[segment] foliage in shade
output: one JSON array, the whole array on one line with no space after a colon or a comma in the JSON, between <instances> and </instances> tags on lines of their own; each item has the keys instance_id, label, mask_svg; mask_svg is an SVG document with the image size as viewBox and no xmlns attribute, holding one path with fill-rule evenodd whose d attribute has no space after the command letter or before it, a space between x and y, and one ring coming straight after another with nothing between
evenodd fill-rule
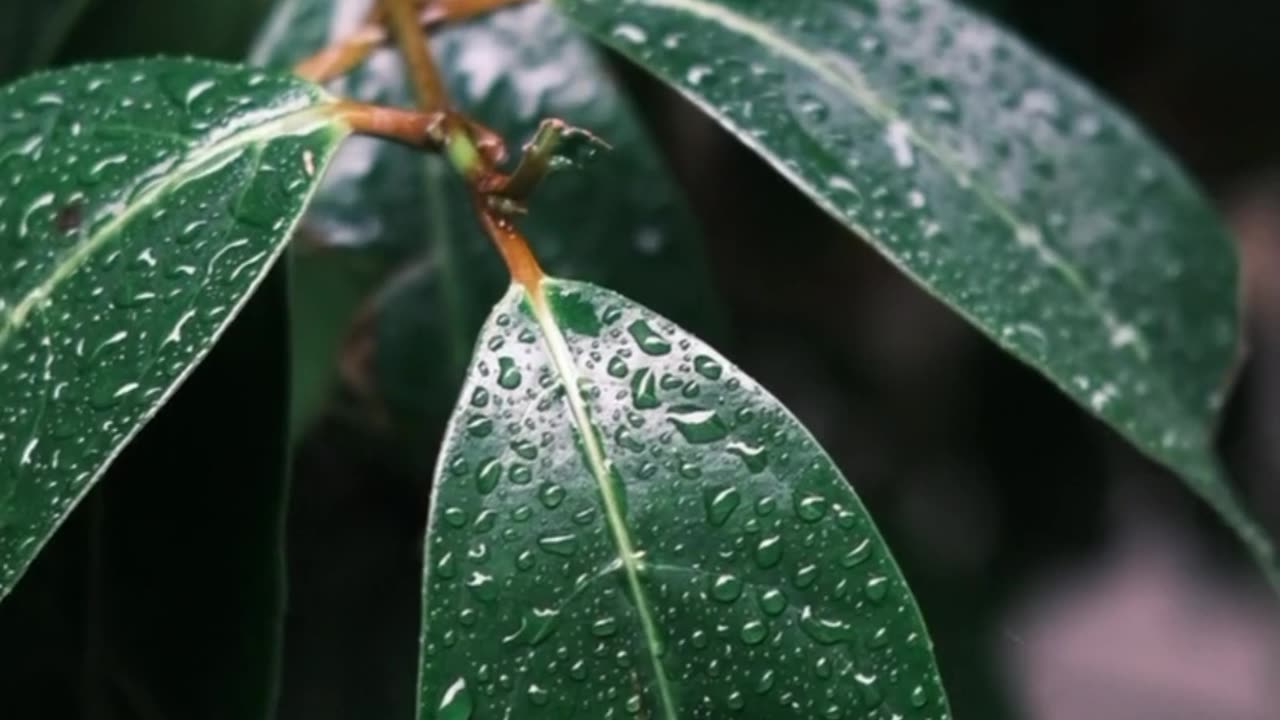
<instances>
[{"instance_id":1,"label":"foliage in shade","mask_svg":"<svg viewBox=\"0 0 1280 720\"><path fill-rule=\"evenodd\" d=\"M334 378L334 357L352 319L361 307L356 335L370 349L358 385L372 392L371 405L402 431L406 452L422 454L424 434L433 434L447 416L469 358L471 342L493 301L506 286L506 274L478 225L463 185L443 160L373 140L354 138L342 148L304 221L305 235L295 254L299 293L293 298L299 314L326 303L332 312L327 323L295 322L295 361L298 431L321 406ZM432 33L431 43L457 106L502 134L514 156L544 118L557 117L595 133L613 146L589 165L551 176L535 194L525 226L537 242L540 259L555 272L591 278L634 295L700 332L715 335L718 313L692 217L633 108L621 94L595 50L553 11L539 2L479 17ZM254 61L285 68L354 28L369 5L361 0L290 0L281 4L258 42ZM393 48L385 48L332 86L335 93L403 107L415 104L402 64ZM348 277L334 271L342 264L354 268ZM430 458L418 456L415 461L429 469ZM332 306L343 297L346 310Z\"/></svg>"},{"instance_id":2,"label":"foliage in shade","mask_svg":"<svg viewBox=\"0 0 1280 720\"><path fill-rule=\"evenodd\" d=\"M40 65L51 59L69 32L74 22L85 10L90 0L43 0L39 2L6 2L0 5L0 81L6 80Z\"/></svg>"},{"instance_id":3,"label":"foliage in shade","mask_svg":"<svg viewBox=\"0 0 1280 720\"><path fill-rule=\"evenodd\" d=\"M287 301L284 267L277 266L187 381L128 446L41 553L12 594L0 604L0 690L6 718L182 718L186 720L265 720L273 718L285 611L283 539L288 444L283 432L287 419Z\"/></svg>"},{"instance_id":4,"label":"foliage in shade","mask_svg":"<svg viewBox=\"0 0 1280 720\"><path fill-rule=\"evenodd\" d=\"M1173 160L1124 114L1001 28L947 0L551 0L596 37L677 88L767 160L826 211L871 243L907 274L1156 460L1170 467L1228 521L1280 587L1271 545L1233 496L1213 452L1211 433L1238 354L1237 259L1222 222Z\"/></svg>"},{"instance_id":5,"label":"foliage in shade","mask_svg":"<svg viewBox=\"0 0 1280 720\"><path fill-rule=\"evenodd\" d=\"M904 579L858 498L818 443L780 403L702 341L621 295L584 283L548 280L534 297L514 285L485 324L437 468L427 542L419 718L435 720L495 720L499 718L771 718L857 717L920 720L950 717L928 637Z\"/></svg>"},{"instance_id":6,"label":"foliage in shade","mask_svg":"<svg viewBox=\"0 0 1280 720\"><path fill-rule=\"evenodd\" d=\"M222 64L189 60L149 60L85 66L32 76L0 91L0 395L0 598L8 593L38 551L107 466L210 348L281 250L336 145L347 132L322 90L295 79Z\"/></svg>"}]
</instances>

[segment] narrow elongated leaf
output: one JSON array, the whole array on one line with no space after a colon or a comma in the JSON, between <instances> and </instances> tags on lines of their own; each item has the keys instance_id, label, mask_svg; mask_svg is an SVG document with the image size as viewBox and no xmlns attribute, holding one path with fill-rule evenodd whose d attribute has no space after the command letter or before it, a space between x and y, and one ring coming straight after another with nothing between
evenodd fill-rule
<instances>
[{"instance_id":1,"label":"narrow elongated leaf","mask_svg":"<svg viewBox=\"0 0 1280 720\"><path fill-rule=\"evenodd\" d=\"M269 268L290 232L335 146L347 131L324 92L295 79L208 62L159 60L88 66L30 77L0 91L0 417L0 597L6 595L31 560L95 480L209 348Z\"/></svg>"},{"instance_id":2,"label":"narrow elongated leaf","mask_svg":"<svg viewBox=\"0 0 1280 720\"><path fill-rule=\"evenodd\" d=\"M631 105L622 97L595 50L552 10L538 2L433 31L431 42L457 105L504 135L514 154L545 117L560 117L605 139L613 147L589 166L549 178L534 197L527 229L540 240L539 255L554 272L589 277L633 294L698 331L714 335L718 316L692 217ZM470 354L470 344L492 300L505 287L506 275L474 219L469 198L447 163L400 148L356 139L344 146L304 223L309 232L295 254L301 288L316 288L328 298L357 297L340 278L312 283L309 277L327 274L325 255L338 255L363 280L370 265L382 265L380 291L367 300L364 330L373 350L367 375L376 401L404 431L408 449L420 452L424 429L446 418ZM281 4L260 42L256 60L285 67L355 28L369 6L364 0L290 0ZM335 91L389 104L411 105L415 102L397 52L387 47L335 85ZM329 373L297 372L297 376L332 380L335 333L332 324L297 323L299 344L330 348L329 353L296 354L297 365L328 361ZM329 387L298 387L299 404ZM299 312L316 303L315 297L297 296Z\"/></svg>"},{"instance_id":3,"label":"narrow elongated leaf","mask_svg":"<svg viewBox=\"0 0 1280 720\"><path fill-rule=\"evenodd\" d=\"M1271 546L1233 497L1213 453L1211 433L1238 352L1237 267L1235 252L1220 220L1178 166L1127 117L1076 80L988 21L945 0L552 0L597 37L681 90L812 198L1008 351L1040 370L1063 391L1179 475L1235 528L1280 586Z\"/></svg>"},{"instance_id":4,"label":"narrow elongated leaf","mask_svg":"<svg viewBox=\"0 0 1280 720\"><path fill-rule=\"evenodd\" d=\"M430 720L641 717L650 718L947 718L949 714L927 635L911 594L869 516L825 451L780 403L697 338L621 296L584 283L551 280L533 297L513 286L486 323L439 462L430 522L424 595L420 717Z\"/></svg>"}]
</instances>

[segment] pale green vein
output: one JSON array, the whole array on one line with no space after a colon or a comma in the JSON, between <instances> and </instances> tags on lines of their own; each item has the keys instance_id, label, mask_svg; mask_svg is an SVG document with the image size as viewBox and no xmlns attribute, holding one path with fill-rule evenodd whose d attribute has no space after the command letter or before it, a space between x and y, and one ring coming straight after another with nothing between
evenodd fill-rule
<instances>
[{"instance_id":1,"label":"pale green vein","mask_svg":"<svg viewBox=\"0 0 1280 720\"><path fill-rule=\"evenodd\" d=\"M1123 346L1131 348L1141 361L1146 361L1150 355L1147 343L1136 328L1119 320L1119 314L1109 308L1104 295L1091 288L1079 271L1045 242L1041 230L1033 223L1023 219L991 189L971 177L957 156L925 136L903 116L901 112L872 88L854 65L842 56L825 57L799 44L770 26L725 6L701 0L626 0L627 5L637 5L687 14L753 40L778 55L807 69L829 84L841 90L888 129L897 128L910 143L933 158L959 187L971 190L989 210L1012 230L1015 242L1036 254L1041 261L1058 272L1084 299L1092 311L1098 315L1109 335L1123 333L1131 340ZM799 184L808 185L791 169L780 165L781 171ZM827 210L845 218L842 211L819 198ZM855 230L868 237L874 237L874 233L855 224ZM757 141L746 133L744 141L760 150ZM831 61L837 58L841 61L837 66Z\"/></svg>"},{"instance_id":2,"label":"pale green vein","mask_svg":"<svg viewBox=\"0 0 1280 720\"><path fill-rule=\"evenodd\" d=\"M81 241L62 257L43 280L26 293L0 320L0 350L6 345L13 333L22 327L31 313L36 310L97 251L122 232L141 214L184 184L204 176L234 160L244 150L258 143L292 135L305 135L325 127L340 127L333 105L326 103L304 107L234 131L190 150L181 163L161 181L143 191L111 219Z\"/></svg>"},{"instance_id":3,"label":"pale green vein","mask_svg":"<svg viewBox=\"0 0 1280 720\"><path fill-rule=\"evenodd\" d=\"M661 659L662 642L648 599L640 582L640 560L633 543L620 500L616 495L610 477L609 463L580 391L579 375L573 356L550 308L543 289L527 293L534 316L542 332L544 344L550 359L564 387L573 422L581 440L588 466L597 483L605 508L607 520L645 637L648 648L664 718L668 720L678 720L677 703Z\"/></svg>"}]
</instances>

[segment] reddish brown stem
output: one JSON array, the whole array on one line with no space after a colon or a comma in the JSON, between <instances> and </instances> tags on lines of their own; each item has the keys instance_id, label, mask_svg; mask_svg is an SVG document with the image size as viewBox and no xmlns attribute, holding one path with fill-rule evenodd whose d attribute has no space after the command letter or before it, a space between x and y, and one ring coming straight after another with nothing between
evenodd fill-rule
<instances>
[{"instance_id":1,"label":"reddish brown stem","mask_svg":"<svg viewBox=\"0 0 1280 720\"><path fill-rule=\"evenodd\" d=\"M532 296L537 294L545 274L536 259L527 240L508 218L497 215L489 209L483 196L478 193L473 193L473 200L477 214L508 268L513 280L521 284Z\"/></svg>"},{"instance_id":2,"label":"reddish brown stem","mask_svg":"<svg viewBox=\"0 0 1280 720\"><path fill-rule=\"evenodd\" d=\"M336 113L357 133L385 138L420 148L440 150L446 141L443 131L450 114L442 111L424 112L368 104L351 101L341 101L336 108Z\"/></svg>"},{"instance_id":3,"label":"reddish brown stem","mask_svg":"<svg viewBox=\"0 0 1280 720\"><path fill-rule=\"evenodd\" d=\"M299 62L294 68L295 74L317 83L325 83L345 74L365 59L376 49L392 40L385 24L386 17L383 5L379 2L367 14L360 27L351 34ZM414 6L420 28L427 29L464 20L505 7L521 3L527 0L415 0Z\"/></svg>"}]
</instances>

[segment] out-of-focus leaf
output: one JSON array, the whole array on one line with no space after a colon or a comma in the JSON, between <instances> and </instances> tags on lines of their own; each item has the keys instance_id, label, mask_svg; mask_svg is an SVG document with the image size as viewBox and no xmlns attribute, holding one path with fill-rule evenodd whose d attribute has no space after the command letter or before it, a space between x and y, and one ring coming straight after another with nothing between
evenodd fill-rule
<instances>
[{"instance_id":1,"label":"out-of-focus leaf","mask_svg":"<svg viewBox=\"0 0 1280 720\"><path fill-rule=\"evenodd\" d=\"M1177 474L1235 529L1280 589L1272 545L1235 498L1214 455L1212 432L1238 352L1237 259L1221 220L1175 162L1122 112L991 22L945 0L552 0L601 40L682 91L818 203L1008 351L1038 369L1067 394Z\"/></svg>"},{"instance_id":2,"label":"out-of-focus leaf","mask_svg":"<svg viewBox=\"0 0 1280 720\"><path fill-rule=\"evenodd\" d=\"M154 55L189 55L235 61L243 58L254 36L270 9L271 0L218 0L214 2L174 2L170 0L91 0L91 5L74 27L57 59L60 64ZM49 0L20 0L29 4L45 3Z\"/></svg>"},{"instance_id":3,"label":"out-of-focus leaf","mask_svg":"<svg viewBox=\"0 0 1280 720\"><path fill-rule=\"evenodd\" d=\"M283 431L287 418L287 305L282 267L272 273L191 378L131 444L32 567L24 581L0 607L0 692L6 718L185 718L189 720L265 720L272 716L284 606L282 544L288 442Z\"/></svg>"},{"instance_id":4,"label":"out-of-focus leaf","mask_svg":"<svg viewBox=\"0 0 1280 720\"><path fill-rule=\"evenodd\" d=\"M855 717L941 720L950 716L925 627L905 581L865 509L826 453L780 403L702 341L616 293L583 283L549 280L532 293L513 285L485 325L438 464L427 541L419 718L430 720L593 717L801 719Z\"/></svg>"},{"instance_id":5,"label":"out-of-focus leaf","mask_svg":"<svg viewBox=\"0 0 1280 720\"><path fill-rule=\"evenodd\" d=\"M152 60L86 66L33 76L0 90L0 570L0 597L7 595L37 553L107 467L210 348L263 277L288 238L338 141L348 133L325 92L299 80L234 66L198 61Z\"/></svg>"},{"instance_id":6,"label":"out-of-focus leaf","mask_svg":"<svg viewBox=\"0 0 1280 720\"><path fill-rule=\"evenodd\" d=\"M7 81L22 73L40 66L51 60L71 29L74 22L88 7L90 0L40 0L36 2L16 0L0 4L0 81Z\"/></svg>"},{"instance_id":7,"label":"out-of-focus leaf","mask_svg":"<svg viewBox=\"0 0 1280 720\"><path fill-rule=\"evenodd\" d=\"M591 277L631 293L698 331L713 332L717 315L693 222L653 145L593 49L548 8L538 3L506 10L436 32L431 42L459 107L504 134L514 154L545 117L558 117L594 133L613 147L588 165L550 177L534 196L526 226L545 264L556 272ZM373 389L373 403L402 435L419 465L428 463L422 440L431 424L447 417L470 352L470 344L492 300L505 288L506 274L475 221L471 205L454 173L443 161L400 148L356 139L344 146L304 223L315 241L295 253L299 288L318 286L305 278L324 252L364 255L367 265L384 267L382 285L368 296L361 327L368 360L357 383ZM365 1L292 0L282 3L259 42L257 61L287 67L355 27L369 6ZM396 105L414 104L398 55L388 47L333 86L336 92ZM298 378L332 376L334 349L323 356L329 372L295 371ZM298 387L298 401L329 388ZM297 363L312 363L323 358L299 353ZM307 307L309 299L295 295L296 307ZM328 328L314 328L313 332L342 337ZM336 316L350 321L356 308Z\"/></svg>"}]
</instances>

